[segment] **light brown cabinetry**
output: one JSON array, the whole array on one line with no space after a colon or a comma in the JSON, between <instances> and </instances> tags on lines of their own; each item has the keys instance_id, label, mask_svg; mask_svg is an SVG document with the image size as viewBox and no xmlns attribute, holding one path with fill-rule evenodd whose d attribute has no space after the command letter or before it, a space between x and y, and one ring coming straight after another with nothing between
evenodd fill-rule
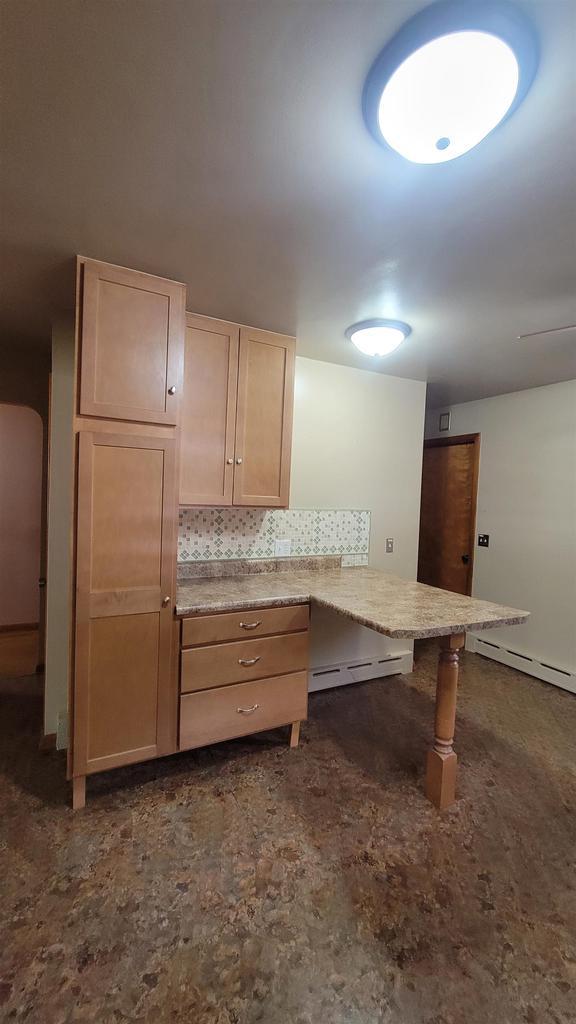
<instances>
[{"instance_id":1,"label":"light brown cabinetry","mask_svg":"<svg viewBox=\"0 0 576 1024\"><path fill-rule=\"evenodd\" d=\"M180 503L190 505L231 505L233 496L238 366L239 326L221 321L187 315L184 366L184 396L182 404L180 473Z\"/></svg>"},{"instance_id":2,"label":"light brown cabinetry","mask_svg":"<svg viewBox=\"0 0 576 1024\"><path fill-rule=\"evenodd\" d=\"M83 432L79 436L78 485L73 775L81 775L157 756L174 748L174 697L171 685L174 589L175 585L174 542L174 499L175 439Z\"/></svg>"},{"instance_id":3,"label":"light brown cabinetry","mask_svg":"<svg viewBox=\"0 0 576 1024\"><path fill-rule=\"evenodd\" d=\"M78 262L78 310L80 371L79 410L82 415L148 423L175 425L178 421L178 408L181 395L183 346L182 325L185 308L185 286L178 283L124 268L80 258Z\"/></svg>"},{"instance_id":4,"label":"light brown cabinetry","mask_svg":"<svg viewBox=\"0 0 576 1024\"><path fill-rule=\"evenodd\" d=\"M180 502L185 505L206 504L287 507L289 496L295 354L295 338L187 314L187 325L184 364L184 394L182 416L182 444L180 486Z\"/></svg>"},{"instance_id":5,"label":"light brown cabinetry","mask_svg":"<svg viewBox=\"0 0 576 1024\"><path fill-rule=\"evenodd\" d=\"M180 749L199 746L287 724L292 726L291 745L297 746L300 722L307 717L308 605L298 605L280 609L258 609L249 613L227 613L184 619L182 623L180 726ZM280 634L239 641L230 640L242 626L255 622L266 629L276 625ZM213 642L190 647L184 645L207 637Z\"/></svg>"}]
</instances>

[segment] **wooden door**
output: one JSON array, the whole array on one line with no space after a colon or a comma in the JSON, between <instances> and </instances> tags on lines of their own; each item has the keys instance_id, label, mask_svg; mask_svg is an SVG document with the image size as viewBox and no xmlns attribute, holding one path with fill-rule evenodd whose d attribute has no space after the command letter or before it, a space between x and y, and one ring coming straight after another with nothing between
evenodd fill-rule
<instances>
[{"instance_id":1,"label":"wooden door","mask_svg":"<svg viewBox=\"0 0 576 1024\"><path fill-rule=\"evenodd\" d=\"M176 523L174 441L163 438L86 432L79 434L77 533L77 556L73 776L77 776L151 758L175 748L177 700L173 682L172 618L174 605Z\"/></svg>"},{"instance_id":2,"label":"wooden door","mask_svg":"<svg viewBox=\"0 0 576 1024\"><path fill-rule=\"evenodd\" d=\"M418 576L418 581L454 592L469 595L471 591L473 564L478 458L478 435L462 439L444 439L425 443L423 461Z\"/></svg>"},{"instance_id":3,"label":"wooden door","mask_svg":"<svg viewBox=\"0 0 576 1024\"><path fill-rule=\"evenodd\" d=\"M221 321L187 314L185 347L183 396L181 408L180 503L184 505L231 505L233 497L234 465L234 451L238 366L239 326Z\"/></svg>"},{"instance_id":4,"label":"wooden door","mask_svg":"<svg viewBox=\"0 0 576 1024\"><path fill-rule=\"evenodd\" d=\"M240 343L233 500L235 505L287 507L289 498L290 466L292 434L295 346L295 338L249 328L240 328Z\"/></svg>"},{"instance_id":5,"label":"wooden door","mask_svg":"<svg viewBox=\"0 0 576 1024\"><path fill-rule=\"evenodd\" d=\"M79 262L80 348L80 389L79 412L83 415L159 424L177 424L181 388L185 317L185 286L175 282L95 261L88 260Z\"/></svg>"}]
</instances>

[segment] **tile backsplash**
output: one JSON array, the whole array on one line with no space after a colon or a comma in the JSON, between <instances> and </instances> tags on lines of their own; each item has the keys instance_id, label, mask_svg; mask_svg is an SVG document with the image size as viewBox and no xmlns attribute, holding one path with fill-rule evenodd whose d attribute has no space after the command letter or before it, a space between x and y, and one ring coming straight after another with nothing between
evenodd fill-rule
<instances>
[{"instance_id":1,"label":"tile backsplash","mask_svg":"<svg viewBox=\"0 0 576 1024\"><path fill-rule=\"evenodd\" d=\"M333 555L342 555L342 565L365 565L368 561L370 530L370 512L366 510L319 510L232 508L182 508L179 513L178 562L185 562L242 559L269 559L277 556L275 544L276 540L291 540L290 557Z\"/></svg>"}]
</instances>

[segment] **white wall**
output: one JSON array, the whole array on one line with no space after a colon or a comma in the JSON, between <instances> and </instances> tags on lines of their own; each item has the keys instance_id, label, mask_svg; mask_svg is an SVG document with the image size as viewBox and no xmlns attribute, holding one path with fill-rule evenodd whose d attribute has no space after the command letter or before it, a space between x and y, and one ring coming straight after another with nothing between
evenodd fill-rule
<instances>
[{"instance_id":1,"label":"white wall","mask_svg":"<svg viewBox=\"0 0 576 1024\"><path fill-rule=\"evenodd\" d=\"M44 734L58 733L59 729L59 716L66 714L68 703L69 655L71 637L72 557L73 485L73 407L74 339L72 325L62 323L55 326L52 333L52 376L50 422L50 476L48 494L48 528L45 695L44 702ZM64 745L64 739L59 738L59 745Z\"/></svg>"},{"instance_id":2,"label":"white wall","mask_svg":"<svg viewBox=\"0 0 576 1024\"><path fill-rule=\"evenodd\" d=\"M410 579L416 579L419 522L422 453L426 383L422 383L299 357L296 361L296 376L290 505L294 508L357 508L371 510L370 565ZM341 661L349 657L412 649L407 641L391 641L331 613L315 612L311 666ZM394 553L385 554L386 537L394 537Z\"/></svg>"},{"instance_id":3,"label":"white wall","mask_svg":"<svg viewBox=\"0 0 576 1024\"><path fill-rule=\"evenodd\" d=\"M576 672L576 380L450 407L452 435L481 432L477 532L490 534L490 548L475 548L473 595L529 610L532 616L525 625L490 631L489 639L564 671ZM440 411L435 409L426 416L426 437L436 436Z\"/></svg>"}]
</instances>

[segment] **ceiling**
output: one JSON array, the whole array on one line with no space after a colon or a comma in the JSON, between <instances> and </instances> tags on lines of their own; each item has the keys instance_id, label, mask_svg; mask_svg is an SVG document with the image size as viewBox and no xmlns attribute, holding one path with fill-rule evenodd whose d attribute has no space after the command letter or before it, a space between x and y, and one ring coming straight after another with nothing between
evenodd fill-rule
<instances>
[{"instance_id":1,"label":"ceiling","mask_svg":"<svg viewBox=\"0 0 576 1024\"><path fill-rule=\"evenodd\" d=\"M517 112L478 148L453 163L417 166L376 145L362 122L360 99L365 76L380 47L422 3L402 0L2 0L2 117L0 338L4 346L48 347L51 316L73 302L73 256L77 253L182 280L188 285L188 307L196 311L297 335L300 355L429 381L429 402L438 406L576 377L576 331L520 342L516 335L576 322L576 7L571 0L542 0L520 4L540 32L542 61L534 86ZM356 352L343 335L348 324L375 315L407 320L414 332L397 352L376 363Z\"/></svg>"}]
</instances>

